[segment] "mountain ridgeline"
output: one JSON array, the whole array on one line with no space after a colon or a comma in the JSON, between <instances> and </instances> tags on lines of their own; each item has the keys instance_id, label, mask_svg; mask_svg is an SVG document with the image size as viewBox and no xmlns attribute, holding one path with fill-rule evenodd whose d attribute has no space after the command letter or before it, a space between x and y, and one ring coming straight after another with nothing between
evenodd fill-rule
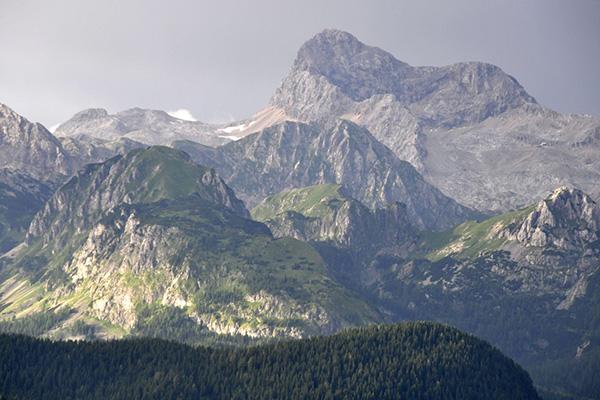
<instances>
[{"instance_id":1,"label":"mountain ridgeline","mask_svg":"<svg viewBox=\"0 0 600 400\"><path fill-rule=\"evenodd\" d=\"M335 30L325 30L308 41L300 48L291 70L271 100L271 105L284 108L289 115L304 120L311 120L349 112L356 104L378 96L393 95L396 101L412 114L432 126L453 126L468 122L478 122L524 104L537 104L534 100L515 79L509 76L496 66L483 63L460 63L445 67L413 67L398 60L390 54L378 48L365 45L349 33ZM446 102L450 95L456 102ZM324 93L328 95L319 98Z\"/></svg>"},{"instance_id":2,"label":"mountain ridgeline","mask_svg":"<svg viewBox=\"0 0 600 400\"><path fill-rule=\"evenodd\" d=\"M337 280L361 294L392 320L427 319L449 323L488 340L534 371L534 376L551 390L561 392L568 386L570 392L593 398L597 390L598 358L600 326L595 312L600 306L597 294L600 289L600 207L588 196L579 190L560 188L539 203L477 222L471 220L445 232L416 232L413 227L392 216L385 210L370 211L345 195L339 186L325 185L287 191L268 198L251 212L254 217L265 222L277 237L291 236L311 241L329 263L331 272ZM556 371L562 363L579 372L578 388ZM547 379L549 370L554 379Z\"/></svg>"},{"instance_id":3,"label":"mountain ridgeline","mask_svg":"<svg viewBox=\"0 0 600 400\"><path fill-rule=\"evenodd\" d=\"M224 349L194 348L169 342L144 339L107 342L75 343L55 343L18 336L0 335L0 391L10 397L57 399L201 398L206 399L304 399L308 398L381 399L416 398L439 399L539 399L527 373L488 344L452 328L430 323L409 323L401 325L374 327L350 330L333 336L287 342L244 349Z\"/></svg>"},{"instance_id":4,"label":"mountain ridgeline","mask_svg":"<svg viewBox=\"0 0 600 400\"><path fill-rule=\"evenodd\" d=\"M12 261L4 271L5 278L0 290L4 316L29 315L31 319L39 315L61 313L64 317L48 328L55 337L70 337L74 323L89 325L102 338L149 331L148 325L156 327L160 336L173 327L183 325L201 334L193 340L201 341L204 334L215 333L266 338L276 336L301 337L309 334L332 333L346 326L379 321L379 312L328 276L325 261L309 244L290 238L275 240L267 226L249 219L249 213L233 192L212 170L195 164L185 153L166 147L150 147L113 158L103 163L89 165L59 189L33 219L28 230L26 245L14 254ZM162 329L154 318L172 318Z\"/></svg>"},{"instance_id":5,"label":"mountain ridgeline","mask_svg":"<svg viewBox=\"0 0 600 400\"><path fill-rule=\"evenodd\" d=\"M338 247L359 249L367 254L370 248L380 250L387 247L402 246L411 241L411 237L418 231L411 223L405 206L401 203L394 203L386 207L372 210L356 200L345 194L345 188L340 185L328 184L290 190L267 198L252 210L252 218L265 223L277 237L293 237L304 241L332 243Z\"/></svg>"},{"instance_id":6,"label":"mountain ridgeline","mask_svg":"<svg viewBox=\"0 0 600 400\"><path fill-rule=\"evenodd\" d=\"M596 189L600 178L599 169L600 118L587 115L563 115L542 106L512 77L494 65L478 62L461 63L440 67L413 67L381 49L366 45L349 33L335 30L325 30L307 41L300 49L290 71L270 100L269 108L291 120L322 125L328 121L346 119L366 128L401 159L408 161L431 183L462 204L481 211L505 211L523 206L537 200L559 185L574 186L590 192Z\"/></svg>"},{"instance_id":7,"label":"mountain ridgeline","mask_svg":"<svg viewBox=\"0 0 600 400\"><path fill-rule=\"evenodd\" d=\"M116 156L103 163L89 165L59 189L32 222L28 234L29 242L41 236L46 244L60 235L70 235L70 229L79 230L88 228L104 214L120 204L150 203L167 199L175 199L197 194L206 200L223 206L241 216L249 216L242 202L236 198L231 189L215 175L214 170L204 168L192 162L186 154L164 147L152 147L145 150L133 150L125 156Z\"/></svg>"},{"instance_id":8,"label":"mountain ridgeline","mask_svg":"<svg viewBox=\"0 0 600 400\"><path fill-rule=\"evenodd\" d=\"M183 146L197 162L215 168L249 206L253 206L269 195L273 195L282 190L320 184L342 184L353 197L372 207L383 206L395 202L405 203L410 221L419 228L437 230L444 229L471 218L475 218L478 214L449 198L424 180L411 164L397 158L391 151L376 140L367 130L347 121L340 121L326 128L300 123L288 122L268 128L258 133L214 149L188 143L175 142L173 147Z\"/></svg>"},{"instance_id":9,"label":"mountain ridgeline","mask_svg":"<svg viewBox=\"0 0 600 400\"><path fill-rule=\"evenodd\" d=\"M55 132L57 136L69 138L84 135L89 135L111 140L129 140L150 145L166 145L175 140L190 140L207 145L217 146L230 141L215 134L216 127L202 122L184 120L174 117L163 111L157 110L146 110L138 108L134 108L113 114L109 114L105 109L90 109L79 112L69 120L58 126Z\"/></svg>"},{"instance_id":10,"label":"mountain ridgeline","mask_svg":"<svg viewBox=\"0 0 600 400\"><path fill-rule=\"evenodd\" d=\"M0 332L56 339L88 340L130 338L122 342L55 343L16 336L0 336L0 397L101 398L145 397L152 398L537 398L526 373L487 344L453 329L429 323L374 327L334 334L355 326L414 320L435 321L451 325L490 342L527 369L547 398L600 399L600 206L596 203L600 178L600 117L562 114L543 107L512 77L494 65L470 62L438 67L414 67L341 31L325 30L306 42L267 106L249 119L222 125L183 120L163 111L134 108L112 114L103 109L86 109L59 126L55 135L0 103ZM160 340L138 339L146 336L196 345L245 347L241 349L196 349Z\"/></svg>"}]
</instances>

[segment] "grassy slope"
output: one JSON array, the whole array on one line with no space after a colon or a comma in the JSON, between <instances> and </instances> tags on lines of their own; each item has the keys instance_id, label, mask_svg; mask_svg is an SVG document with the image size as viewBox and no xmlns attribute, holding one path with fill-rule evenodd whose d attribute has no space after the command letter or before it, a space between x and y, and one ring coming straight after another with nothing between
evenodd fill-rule
<instances>
[{"instance_id":1,"label":"grassy slope","mask_svg":"<svg viewBox=\"0 0 600 400\"><path fill-rule=\"evenodd\" d=\"M318 217L328 212L330 202L338 201L344 201L348 199L340 192L341 185L333 184L323 184L285 191L269 197L252 210L252 217L257 220L264 221L271 219L281 213L288 211L293 211L304 215L308 217Z\"/></svg>"},{"instance_id":2,"label":"grassy slope","mask_svg":"<svg viewBox=\"0 0 600 400\"><path fill-rule=\"evenodd\" d=\"M202 280L206 285L197 294L198 303L203 303L207 296L213 299L223 298L227 303L233 296L242 305L253 307L243 299L245 295L265 290L271 293L287 293L294 301L321 304L332 310L337 310L346 319L357 324L377 320L376 314L365 305L328 277L324 261L316 251L308 244L291 238L273 239L264 225L237 216L232 213L208 206L196 199L192 202L186 201L173 202L168 206L148 205L139 213L142 223L156 224L182 229L188 238L192 238L192 245L187 247L186 257L203 263ZM220 274L230 276L226 279L211 279Z\"/></svg>"},{"instance_id":3,"label":"grassy slope","mask_svg":"<svg viewBox=\"0 0 600 400\"><path fill-rule=\"evenodd\" d=\"M433 232L424 234L423 239L423 244L426 251L423 255L432 261L437 261L448 255L452 255L459 258L468 258L475 257L483 251L491 251L496 250L502 246L506 241L497 237L497 233L511 224L522 219L532 212L535 206L529 206L529 207L495 216L480 222L472 221L468 221L459 225L451 230L443 232Z\"/></svg>"},{"instance_id":4,"label":"grassy slope","mask_svg":"<svg viewBox=\"0 0 600 400\"><path fill-rule=\"evenodd\" d=\"M103 218L103 223L110 225L125 211L134 211L142 225L176 228L182 234L170 245L173 255L169 264L176 270L183 265L190 265L192 277L184 289L194 302L189 311L209 315L223 324L240 323L251 329L261 324L280 326L301 326L305 322L289 319L265 320L260 309L261 305L247 300L246 296L262 291L277 295L283 294L297 305L318 304L349 323L358 324L380 320L378 314L334 281L328 277L324 261L310 245L293 239L273 239L268 229L260 223L243 218L204 199L198 194L189 197L147 204L125 205ZM53 255L36 244L24 253L18 263L29 275L20 273L15 277L24 288L19 291L5 292L1 302L6 306L2 313L5 317L33 315L50 311L46 304L58 304L60 308L73 308L83 311L90 306L96 288L94 282L84 282L77 292L56 298L56 294L37 290L51 278L59 282L68 278L54 275L50 278L48 269L43 269L45 276L35 273L46 259L52 267L50 271L60 272L68 258L59 253ZM150 270L142 273L121 275L116 283L132 288L139 298L164 282L165 277L162 270ZM114 258L105 261L116 266L120 261L118 253ZM70 254L75 250L67 248L65 252ZM150 315L148 324L155 323Z\"/></svg>"}]
</instances>

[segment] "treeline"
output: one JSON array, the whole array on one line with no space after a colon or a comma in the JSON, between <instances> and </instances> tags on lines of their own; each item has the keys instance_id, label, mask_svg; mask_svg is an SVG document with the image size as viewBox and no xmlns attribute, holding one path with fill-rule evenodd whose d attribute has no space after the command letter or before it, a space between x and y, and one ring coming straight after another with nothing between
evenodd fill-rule
<instances>
[{"instance_id":1,"label":"treeline","mask_svg":"<svg viewBox=\"0 0 600 400\"><path fill-rule=\"evenodd\" d=\"M356 329L332 336L284 342L248 348L197 348L156 339L134 339L104 342L54 342L17 335L0 335L0 392L7 398L88 399L382 399L539 399L527 373L489 344L452 328L437 324L418 322Z\"/></svg>"},{"instance_id":2,"label":"treeline","mask_svg":"<svg viewBox=\"0 0 600 400\"><path fill-rule=\"evenodd\" d=\"M58 312L49 312L39 313L17 319L16 318L0 321L0 333L7 333L20 334L32 336L38 336L45 333L67 318L70 313L69 309Z\"/></svg>"}]
</instances>

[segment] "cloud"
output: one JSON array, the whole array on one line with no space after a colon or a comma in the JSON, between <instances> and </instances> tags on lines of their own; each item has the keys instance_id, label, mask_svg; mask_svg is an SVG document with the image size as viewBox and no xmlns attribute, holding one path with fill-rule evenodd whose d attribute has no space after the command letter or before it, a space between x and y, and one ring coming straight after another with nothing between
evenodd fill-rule
<instances>
[{"instance_id":1,"label":"cloud","mask_svg":"<svg viewBox=\"0 0 600 400\"><path fill-rule=\"evenodd\" d=\"M179 109L175 110L166 112L171 116L182 120L191 121L197 121L197 120L192 114L190 110L186 109Z\"/></svg>"}]
</instances>

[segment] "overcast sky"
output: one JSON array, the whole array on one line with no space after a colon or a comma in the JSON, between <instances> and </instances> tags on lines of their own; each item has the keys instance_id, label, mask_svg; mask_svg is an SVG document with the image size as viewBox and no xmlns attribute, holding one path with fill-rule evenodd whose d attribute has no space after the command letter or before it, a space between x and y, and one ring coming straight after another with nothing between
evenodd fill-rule
<instances>
[{"instance_id":1,"label":"overcast sky","mask_svg":"<svg viewBox=\"0 0 600 400\"><path fill-rule=\"evenodd\" d=\"M349 31L365 43L383 48L401 60L414 65L442 65L462 61L484 61L496 64L518 79L539 102L560 111L600 115L600 0L442 0L438 1L268 0L227 1L139 0L0 0L0 100L28 118L52 126L84 108L103 107L112 112L137 106L164 110L189 109L198 120L217 122L247 117L262 108L289 69L299 45L324 28L336 28Z\"/></svg>"}]
</instances>

